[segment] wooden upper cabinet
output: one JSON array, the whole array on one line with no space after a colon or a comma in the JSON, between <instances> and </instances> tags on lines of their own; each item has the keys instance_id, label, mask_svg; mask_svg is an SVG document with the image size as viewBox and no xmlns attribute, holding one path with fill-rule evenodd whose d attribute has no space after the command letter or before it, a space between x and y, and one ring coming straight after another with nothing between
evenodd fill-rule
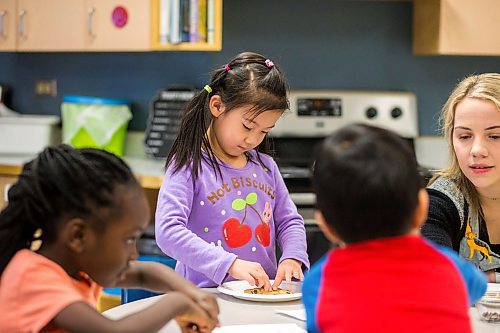
<instances>
[{"instance_id":1,"label":"wooden upper cabinet","mask_svg":"<svg viewBox=\"0 0 500 333\"><path fill-rule=\"evenodd\" d=\"M86 50L91 51L149 51L151 47L150 29L151 31L151 5L150 1L144 0L85 0L86 29L85 34L85 42Z\"/></svg>"},{"instance_id":2,"label":"wooden upper cabinet","mask_svg":"<svg viewBox=\"0 0 500 333\"><path fill-rule=\"evenodd\" d=\"M0 0L0 51L14 51L16 48L16 2L11 0Z\"/></svg>"},{"instance_id":3,"label":"wooden upper cabinet","mask_svg":"<svg viewBox=\"0 0 500 333\"><path fill-rule=\"evenodd\" d=\"M111 0L0 0L0 51L43 52L123 51L157 51L161 50L212 51L220 50L222 46L222 0L160 0ZM202 22L211 22L210 43L207 39L194 42L162 43L159 36L160 27L160 11L171 8L164 3L172 4L171 6L189 3L201 13L207 13ZM171 11L171 22L179 22L180 12L176 15ZM193 17L203 18L203 14L197 15ZM207 31L210 24L206 23ZM200 28L206 26L201 23Z\"/></svg>"},{"instance_id":4,"label":"wooden upper cabinet","mask_svg":"<svg viewBox=\"0 0 500 333\"><path fill-rule=\"evenodd\" d=\"M413 53L421 55L443 54L452 55L500 55L500 0L413 0Z\"/></svg>"},{"instance_id":5,"label":"wooden upper cabinet","mask_svg":"<svg viewBox=\"0 0 500 333\"><path fill-rule=\"evenodd\" d=\"M18 0L17 12L18 11L17 51L84 51L84 16L82 15L84 5L82 1L70 0Z\"/></svg>"}]
</instances>

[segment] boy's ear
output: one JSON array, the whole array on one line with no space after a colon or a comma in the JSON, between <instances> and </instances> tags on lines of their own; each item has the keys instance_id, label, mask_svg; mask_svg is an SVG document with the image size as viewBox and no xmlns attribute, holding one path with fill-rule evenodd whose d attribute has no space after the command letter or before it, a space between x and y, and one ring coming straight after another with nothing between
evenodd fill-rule
<instances>
[{"instance_id":1,"label":"boy's ear","mask_svg":"<svg viewBox=\"0 0 500 333\"><path fill-rule=\"evenodd\" d=\"M327 239L336 244L342 243L342 241L335 231L331 227L327 225L326 221L322 213L318 210L316 210L315 213L315 219L317 224Z\"/></svg>"},{"instance_id":2,"label":"boy's ear","mask_svg":"<svg viewBox=\"0 0 500 333\"><path fill-rule=\"evenodd\" d=\"M77 253L83 253L87 245L90 240L91 234L90 236L91 229L85 221L80 218L73 218L66 224L62 233L62 238L66 245L72 250Z\"/></svg>"},{"instance_id":3,"label":"boy's ear","mask_svg":"<svg viewBox=\"0 0 500 333\"><path fill-rule=\"evenodd\" d=\"M412 221L412 225L411 225L413 229L420 229L421 227L425 222L426 221L429 207L429 198L428 193L426 189L420 189L418 193L418 202L414 214Z\"/></svg>"},{"instance_id":4,"label":"boy's ear","mask_svg":"<svg viewBox=\"0 0 500 333\"><path fill-rule=\"evenodd\" d=\"M210 97L209 104L210 111L214 118L215 117L216 118L220 116L224 110L223 108L223 104L220 95L214 95Z\"/></svg>"}]
</instances>

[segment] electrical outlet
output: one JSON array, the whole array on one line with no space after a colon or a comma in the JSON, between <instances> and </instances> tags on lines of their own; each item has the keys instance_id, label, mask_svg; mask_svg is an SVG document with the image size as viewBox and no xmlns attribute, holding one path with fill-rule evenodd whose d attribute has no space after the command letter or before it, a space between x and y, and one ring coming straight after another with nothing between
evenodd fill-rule
<instances>
[{"instance_id":1,"label":"electrical outlet","mask_svg":"<svg viewBox=\"0 0 500 333\"><path fill-rule=\"evenodd\" d=\"M57 80L53 79L51 80L36 80L35 83L35 94L38 96L47 96L56 97L57 95Z\"/></svg>"}]
</instances>

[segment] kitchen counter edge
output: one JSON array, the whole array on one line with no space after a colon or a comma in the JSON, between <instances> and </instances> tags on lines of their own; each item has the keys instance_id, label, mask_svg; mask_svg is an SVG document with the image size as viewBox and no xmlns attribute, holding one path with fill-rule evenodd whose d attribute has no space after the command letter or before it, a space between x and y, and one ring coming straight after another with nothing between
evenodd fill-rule
<instances>
[{"instance_id":1,"label":"kitchen counter edge","mask_svg":"<svg viewBox=\"0 0 500 333\"><path fill-rule=\"evenodd\" d=\"M145 158L128 157L124 156L123 158L133 171L142 187L146 189L159 189L163 180L165 161ZM2 155L0 157L0 175L15 176L19 175L21 172L23 164L31 160L35 156L31 155Z\"/></svg>"}]
</instances>

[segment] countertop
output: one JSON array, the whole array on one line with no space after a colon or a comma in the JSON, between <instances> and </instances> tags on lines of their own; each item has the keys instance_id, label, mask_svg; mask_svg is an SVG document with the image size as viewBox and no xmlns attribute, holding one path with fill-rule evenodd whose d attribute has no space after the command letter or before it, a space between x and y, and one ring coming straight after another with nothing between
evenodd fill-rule
<instances>
[{"instance_id":1,"label":"countertop","mask_svg":"<svg viewBox=\"0 0 500 333\"><path fill-rule=\"evenodd\" d=\"M160 188L163 178L165 160L157 160L146 158L124 156L123 158L125 161L131 168L143 187L149 189L156 189ZM18 155L0 154L0 175L9 175L14 176L18 175L21 171L23 164L34 158L34 155Z\"/></svg>"},{"instance_id":2,"label":"countertop","mask_svg":"<svg viewBox=\"0 0 500 333\"><path fill-rule=\"evenodd\" d=\"M143 187L147 189L159 189L163 180L165 159L156 160L146 157L142 143L144 134L141 132L129 132L127 136L124 159L132 169ZM419 164L431 170L441 168L447 165L448 161L448 148L445 141L442 137L432 136L427 137L417 137L414 141L415 153ZM34 155L18 155L0 154L0 175L19 175L22 165L34 157Z\"/></svg>"}]
</instances>

